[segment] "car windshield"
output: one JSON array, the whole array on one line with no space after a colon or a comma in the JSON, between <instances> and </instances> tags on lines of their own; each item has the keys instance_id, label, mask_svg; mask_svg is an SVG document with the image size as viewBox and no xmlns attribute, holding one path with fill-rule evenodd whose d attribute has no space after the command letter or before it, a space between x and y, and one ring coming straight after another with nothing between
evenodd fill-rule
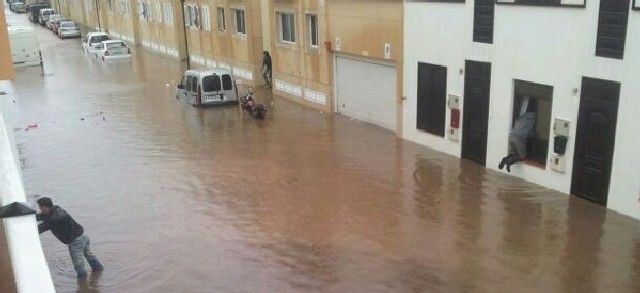
<instances>
[{"instance_id":1,"label":"car windshield","mask_svg":"<svg viewBox=\"0 0 640 293\"><path fill-rule=\"evenodd\" d=\"M107 49L114 49L121 48L125 48L127 47L125 43L121 42L115 42L113 43L107 43Z\"/></svg>"},{"instance_id":2,"label":"car windshield","mask_svg":"<svg viewBox=\"0 0 640 293\"><path fill-rule=\"evenodd\" d=\"M93 36L91 39L91 43L96 43L104 41L109 39L110 38L106 35L96 35L98 36Z\"/></svg>"},{"instance_id":3,"label":"car windshield","mask_svg":"<svg viewBox=\"0 0 640 293\"><path fill-rule=\"evenodd\" d=\"M61 27L75 27L75 23L73 22L63 22L62 24L61 22Z\"/></svg>"},{"instance_id":4,"label":"car windshield","mask_svg":"<svg viewBox=\"0 0 640 293\"><path fill-rule=\"evenodd\" d=\"M203 85L203 90L206 92L215 92L220 91L221 87L221 84L220 77L216 75L208 75L203 77L202 81Z\"/></svg>"},{"instance_id":5,"label":"car windshield","mask_svg":"<svg viewBox=\"0 0 640 293\"><path fill-rule=\"evenodd\" d=\"M53 11L45 11L44 10L43 15L49 15L53 13Z\"/></svg>"}]
</instances>

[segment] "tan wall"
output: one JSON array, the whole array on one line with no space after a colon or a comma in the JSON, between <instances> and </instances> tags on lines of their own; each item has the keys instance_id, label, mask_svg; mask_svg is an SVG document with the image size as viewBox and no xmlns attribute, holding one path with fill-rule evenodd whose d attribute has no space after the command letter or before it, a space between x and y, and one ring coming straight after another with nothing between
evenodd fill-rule
<instances>
[{"instance_id":1,"label":"tan wall","mask_svg":"<svg viewBox=\"0 0 640 293\"><path fill-rule=\"evenodd\" d=\"M340 54L349 54L396 63L397 81L397 100L400 100L402 80L402 26L403 2L399 0L373 0L355 1L333 0L272 0L270 19L271 50L273 59L274 78L303 88L321 92L327 97L326 105L310 102L301 97L283 92L275 91L295 101L332 113L334 108L333 85L333 64L336 52L336 38L340 38L341 42ZM296 44L287 44L280 41L278 22L276 13L282 11L295 13ZM309 46L306 13L316 13L318 17L318 39L319 47L315 49ZM391 43L391 58L385 60L384 47L386 43ZM325 42L331 46L325 48Z\"/></svg>"},{"instance_id":2,"label":"tan wall","mask_svg":"<svg viewBox=\"0 0 640 293\"><path fill-rule=\"evenodd\" d=\"M396 135L401 136L402 120L401 102L403 78L402 74L403 70L403 0L369 0L355 1L327 0L327 41L330 41L332 50L336 51L336 38L340 38L341 44L340 53L380 59L385 59L384 48L386 42L391 44L391 55L388 60L393 61L396 66L396 88L397 122Z\"/></svg>"},{"instance_id":3,"label":"tan wall","mask_svg":"<svg viewBox=\"0 0 640 293\"><path fill-rule=\"evenodd\" d=\"M3 1L0 5L0 80L13 79L14 75L13 62L12 64L11 52L7 29L7 25L6 18L4 12L4 4L7 3Z\"/></svg>"}]
</instances>

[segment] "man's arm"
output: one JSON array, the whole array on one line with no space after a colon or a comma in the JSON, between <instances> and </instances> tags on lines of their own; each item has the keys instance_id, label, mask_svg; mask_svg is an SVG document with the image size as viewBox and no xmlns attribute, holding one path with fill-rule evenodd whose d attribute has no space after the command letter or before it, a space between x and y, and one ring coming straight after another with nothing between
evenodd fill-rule
<instances>
[{"instance_id":1,"label":"man's arm","mask_svg":"<svg viewBox=\"0 0 640 293\"><path fill-rule=\"evenodd\" d=\"M39 234L41 234L51 229L51 226L50 221L45 221L39 224L38 223L38 228Z\"/></svg>"},{"instance_id":2,"label":"man's arm","mask_svg":"<svg viewBox=\"0 0 640 293\"><path fill-rule=\"evenodd\" d=\"M36 220L39 221L45 221L45 217L42 213L38 213L37 215L36 213Z\"/></svg>"}]
</instances>

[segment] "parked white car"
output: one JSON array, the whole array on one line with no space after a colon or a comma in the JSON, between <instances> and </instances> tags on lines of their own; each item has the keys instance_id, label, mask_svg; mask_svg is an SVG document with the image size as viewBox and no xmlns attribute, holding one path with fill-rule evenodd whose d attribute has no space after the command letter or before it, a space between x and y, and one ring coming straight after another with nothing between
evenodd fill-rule
<instances>
[{"instance_id":1,"label":"parked white car","mask_svg":"<svg viewBox=\"0 0 640 293\"><path fill-rule=\"evenodd\" d=\"M185 100L194 106L209 105L217 105L229 103L238 103L238 93L236 83L229 70L220 69L203 71L190 70L184 71L180 84L177 85L176 98Z\"/></svg>"},{"instance_id":2,"label":"parked white car","mask_svg":"<svg viewBox=\"0 0 640 293\"><path fill-rule=\"evenodd\" d=\"M85 36L82 41L82 49L84 53L93 54L95 53L95 47L99 45L100 43L104 41L109 40L109 37L107 33L103 32L88 32Z\"/></svg>"},{"instance_id":3,"label":"parked white car","mask_svg":"<svg viewBox=\"0 0 640 293\"><path fill-rule=\"evenodd\" d=\"M37 37L34 29L26 26L13 26L8 28L12 58L14 67L36 66L41 64L42 60L40 49Z\"/></svg>"},{"instance_id":4,"label":"parked white car","mask_svg":"<svg viewBox=\"0 0 640 293\"><path fill-rule=\"evenodd\" d=\"M103 41L94 47L94 53L96 57L100 58L104 61L108 60L125 59L130 59L132 54L131 50L128 46L124 41L116 40L107 40Z\"/></svg>"},{"instance_id":5,"label":"parked white car","mask_svg":"<svg viewBox=\"0 0 640 293\"><path fill-rule=\"evenodd\" d=\"M58 36L61 38L80 37L81 35L80 28L72 21L66 21L60 23L60 27L58 29Z\"/></svg>"}]
</instances>

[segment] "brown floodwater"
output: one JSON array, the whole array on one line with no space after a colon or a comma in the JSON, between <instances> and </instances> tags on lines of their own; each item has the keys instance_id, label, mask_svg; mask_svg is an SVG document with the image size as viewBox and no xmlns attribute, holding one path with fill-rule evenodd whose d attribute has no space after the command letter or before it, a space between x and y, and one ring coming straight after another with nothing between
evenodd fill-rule
<instances>
[{"instance_id":1,"label":"brown floodwater","mask_svg":"<svg viewBox=\"0 0 640 293\"><path fill-rule=\"evenodd\" d=\"M260 122L242 114L236 106L197 109L175 99L173 92L181 67L174 59L137 49L133 61L106 63L81 55L79 40L59 40L39 28L46 65L44 77L39 68L20 69L14 85L20 98L10 107L17 119L17 137L27 194L45 194L69 211L87 230L95 254L105 263L105 273L91 278L89 284L77 284L67 249L48 232L40 236L57 291L128 292L607 292L640 292L640 223L606 210L597 205L525 182L396 138L392 132L343 117L331 116L276 97L266 120ZM26 131L25 126L36 123L38 127Z\"/></svg>"}]
</instances>

